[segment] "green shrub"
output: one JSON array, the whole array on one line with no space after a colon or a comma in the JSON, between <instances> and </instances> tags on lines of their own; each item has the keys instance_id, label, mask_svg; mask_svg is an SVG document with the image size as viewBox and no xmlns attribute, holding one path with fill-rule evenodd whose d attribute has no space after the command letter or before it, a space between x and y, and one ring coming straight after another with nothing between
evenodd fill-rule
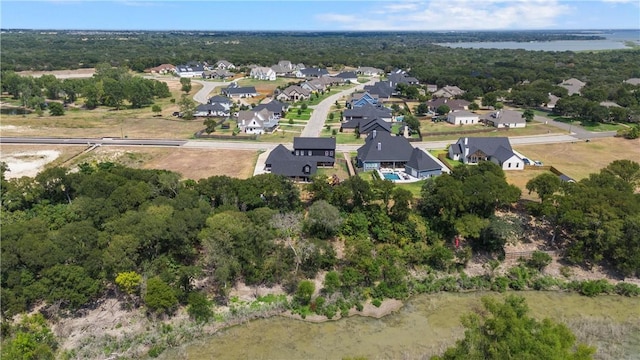
<instances>
[{"instance_id":1,"label":"green shrub","mask_svg":"<svg viewBox=\"0 0 640 360\"><path fill-rule=\"evenodd\" d=\"M587 280L580 283L579 290L580 294L591 297L604 293L612 292L613 288L614 287L605 280L601 279L599 280Z\"/></svg>"},{"instance_id":2,"label":"green shrub","mask_svg":"<svg viewBox=\"0 0 640 360\"><path fill-rule=\"evenodd\" d=\"M308 280L303 280L299 282L296 292L294 296L294 302L301 305L306 305L310 304L311 298L315 290L315 286L314 283Z\"/></svg>"},{"instance_id":3,"label":"green shrub","mask_svg":"<svg viewBox=\"0 0 640 360\"><path fill-rule=\"evenodd\" d=\"M562 266L560 269L560 274L566 278L573 276L573 269L567 266Z\"/></svg>"},{"instance_id":4,"label":"green shrub","mask_svg":"<svg viewBox=\"0 0 640 360\"><path fill-rule=\"evenodd\" d=\"M621 282L615 285L615 292L620 295L629 296L639 296L640 294L640 287L634 284L622 282Z\"/></svg>"},{"instance_id":5,"label":"green shrub","mask_svg":"<svg viewBox=\"0 0 640 360\"><path fill-rule=\"evenodd\" d=\"M193 292L189 294L188 301L188 306L187 311L190 317L194 320L199 323L205 323L209 321L213 316L212 304L206 297L204 294L197 292Z\"/></svg>"},{"instance_id":6,"label":"green shrub","mask_svg":"<svg viewBox=\"0 0 640 360\"><path fill-rule=\"evenodd\" d=\"M147 290L144 298L144 302L151 311L159 313L172 313L178 303L178 301L174 289L158 277L147 280Z\"/></svg>"},{"instance_id":7,"label":"green shrub","mask_svg":"<svg viewBox=\"0 0 640 360\"><path fill-rule=\"evenodd\" d=\"M500 292L502 293L506 291L508 286L509 286L509 280L507 277L501 276L497 276L493 281L491 285L491 290Z\"/></svg>"},{"instance_id":8,"label":"green shrub","mask_svg":"<svg viewBox=\"0 0 640 360\"><path fill-rule=\"evenodd\" d=\"M538 251L534 251L531 258L526 261L526 265L531 268L536 269L541 272L546 266L550 264L552 260L551 256L544 252Z\"/></svg>"},{"instance_id":9,"label":"green shrub","mask_svg":"<svg viewBox=\"0 0 640 360\"><path fill-rule=\"evenodd\" d=\"M153 358L157 358L164 350L164 349L165 348L160 345L155 345L151 347L148 352L149 357Z\"/></svg>"},{"instance_id":10,"label":"green shrub","mask_svg":"<svg viewBox=\"0 0 640 360\"><path fill-rule=\"evenodd\" d=\"M374 305L376 307L380 307L382 303L381 300L376 298L372 300L372 305Z\"/></svg>"},{"instance_id":11,"label":"green shrub","mask_svg":"<svg viewBox=\"0 0 640 360\"><path fill-rule=\"evenodd\" d=\"M558 285L558 281L552 277L550 276L543 276L537 278L533 280L532 287L536 290L548 290L552 288L554 286Z\"/></svg>"}]
</instances>

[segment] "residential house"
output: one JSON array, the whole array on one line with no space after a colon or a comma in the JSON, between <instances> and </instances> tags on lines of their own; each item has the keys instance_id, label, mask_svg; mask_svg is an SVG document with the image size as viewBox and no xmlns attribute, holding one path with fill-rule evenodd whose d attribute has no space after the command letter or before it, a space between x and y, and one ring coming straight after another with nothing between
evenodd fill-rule
<instances>
[{"instance_id":1,"label":"residential house","mask_svg":"<svg viewBox=\"0 0 640 360\"><path fill-rule=\"evenodd\" d=\"M250 70L250 77L255 79L262 80L272 81L276 80L276 73L272 68L266 67L256 67Z\"/></svg>"},{"instance_id":2,"label":"residential house","mask_svg":"<svg viewBox=\"0 0 640 360\"><path fill-rule=\"evenodd\" d=\"M352 71L350 72L342 72L336 75L335 76L335 77L343 79L345 82L356 83L358 82L358 78L356 73Z\"/></svg>"},{"instance_id":3,"label":"residential house","mask_svg":"<svg viewBox=\"0 0 640 360\"><path fill-rule=\"evenodd\" d=\"M245 98L254 97L258 95L258 94L254 86L246 87L240 87L236 82L232 82L231 84L222 90L222 94L232 98Z\"/></svg>"},{"instance_id":4,"label":"residential house","mask_svg":"<svg viewBox=\"0 0 640 360\"><path fill-rule=\"evenodd\" d=\"M176 65L176 73L179 77L184 78L202 77L203 71L210 70L206 64L206 63L190 62L183 65Z\"/></svg>"},{"instance_id":5,"label":"residential house","mask_svg":"<svg viewBox=\"0 0 640 360\"><path fill-rule=\"evenodd\" d=\"M499 165L504 170L524 170L524 161L513 152L508 137L463 137L449 147L448 154L449 158L456 161L461 161L465 164L476 164L481 161L491 161Z\"/></svg>"},{"instance_id":6,"label":"residential house","mask_svg":"<svg viewBox=\"0 0 640 360\"><path fill-rule=\"evenodd\" d=\"M219 95L217 95L210 98L206 101L210 104L215 104L217 103L229 109L233 106L233 101L227 97Z\"/></svg>"},{"instance_id":7,"label":"residential house","mask_svg":"<svg viewBox=\"0 0 640 360\"><path fill-rule=\"evenodd\" d=\"M357 165L365 171L384 168L404 168L410 159L413 152L413 148L406 138L399 136L394 136L390 133L385 131L372 131L365 140L365 144L357 150Z\"/></svg>"},{"instance_id":8,"label":"residential house","mask_svg":"<svg viewBox=\"0 0 640 360\"><path fill-rule=\"evenodd\" d=\"M502 109L504 110L495 111L487 114L483 116L482 121L497 128L522 128L526 127L526 120L520 112L512 110L506 110Z\"/></svg>"},{"instance_id":9,"label":"residential house","mask_svg":"<svg viewBox=\"0 0 640 360\"><path fill-rule=\"evenodd\" d=\"M435 112L440 106L445 105L449 107L451 111L457 111L468 110L468 106L469 106L471 102L461 99L438 98L427 101L427 104L430 111Z\"/></svg>"},{"instance_id":10,"label":"residential house","mask_svg":"<svg viewBox=\"0 0 640 360\"><path fill-rule=\"evenodd\" d=\"M298 85L291 85L278 93L275 98L280 101L290 101L295 102L309 99L311 94L309 90L305 89Z\"/></svg>"},{"instance_id":11,"label":"residential house","mask_svg":"<svg viewBox=\"0 0 640 360\"><path fill-rule=\"evenodd\" d=\"M391 127L390 123L376 117L364 119L365 118L356 118L345 122L341 124L340 132L351 133L349 132L354 132L357 130L360 135L366 135L370 133L375 131L380 132L391 132Z\"/></svg>"},{"instance_id":12,"label":"residential house","mask_svg":"<svg viewBox=\"0 0 640 360\"><path fill-rule=\"evenodd\" d=\"M568 95L570 96L574 94L580 94L581 89L587 84L575 78L571 78L562 82L559 86L567 89L568 91Z\"/></svg>"},{"instance_id":13,"label":"residential house","mask_svg":"<svg viewBox=\"0 0 640 360\"><path fill-rule=\"evenodd\" d=\"M465 93L465 91L456 86L450 86L448 85L434 92L433 94L435 97L446 98L453 98L461 95Z\"/></svg>"},{"instance_id":14,"label":"residential house","mask_svg":"<svg viewBox=\"0 0 640 360\"><path fill-rule=\"evenodd\" d=\"M415 85L419 85L419 81L414 77L410 77L405 73L398 73L394 72L388 75L388 81L389 81L392 88L396 88L398 84Z\"/></svg>"},{"instance_id":15,"label":"residential house","mask_svg":"<svg viewBox=\"0 0 640 360\"><path fill-rule=\"evenodd\" d=\"M201 104L197 106L195 110L193 115L196 117L226 117L230 116L230 108L226 107L219 103L210 104L209 103L205 104Z\"/></svg>"},{"instance_id":16,"label":"residential house","mask_svg":"<svg viewBox=\"0 0 640 360\"><path fill-rule=\"evenodd\" d=\"M202 77L204 78L217 79L224 79L222 80L235 76L235 74L225 69L214 69L212 70L206 70L202 73Z\"/></svg>"},{"instance_id":17,"label":"residential house","mask_svg":"<svg viewBox=\"0 0 640 360\"><path fill-rule=\"evenodd\" d=\"M366 120L374 118L379 118L387 122L393 122L392 110L388 108L381 106L376 106L369 104L365 104L364 106L343 110L343 116L342 121L347 122L356 119L362 119Z\"/></svg>"},{"instance_id":18,"label":"residential house","mask_svg":"<svg viewBox=\"0 0 640 360\"><path fill-rule=\"evenodd\" d=\"M311 178L317 171L317 164L313 157L297 157L293 155L291 151L281 144L272 149L265 162L265 170L269 171L273 174L285 176L295 181L309 182Z\"/></svg>"},{"instance_id":19,"label":"residential house","mask_svg":"<svg viewBox=\"0 0 640 360\"><path fill-rule=\"evenodd\" d=\"M273 112L266 109L261 110L256 112L251 110L247 111L239 111L237 121L239 129L243 132L250 134L261 134L273 132L279 124L279 117L276 117Z\"/></svg>"},{"instance_id":20,"label":"residential house","mask_svg":"<svg viewBox=\"0 0 640 360\"><path fill-rule=\"evenodd\" d=\"M307 90L312 93L323 92L326 90L326 85L318 78L319 79L308 80L310 81L305 81L299 84L300 87Z\"/></svg>"},{"instance_id":21,"label":"residential house","mask_svg":"<svg viewBox=\"0 0 640 360\"><path fill-rule=\"evenodd\" d=\"M214 66L218 69L225 70L232 70L236 68L236 66L228 61L224 60L219 60L216 64L216 66Z\"/></svg>"},{"instance_id":22,"label":"residential house","mask_svg":"<svg viewBox=\"0 0 640 360\"><path fill-rule=\"evenodd\" d=\"M162 64L160 65L152 68L146 69L144 71L145 73L160 74L164 75L165 74L174 73L176 70L176 66L171 64Z\"/></svg>"},{"instance_id":23,"label":"residential house","mask_svg":"<svg viewBox=\"0 0 640 360\"><path fill-rule=\"evenodd\" d=\"M414 148L408 161L405 165L405 172L413 177L421 179L442 175L443 169L439 162L431 155L418 148Z\"/></svg>"},{"instance_id":24,"label":"residential house","mask_svg":"<svg viewBox=\"0 0 640 360\"><path fill-rule=\"evenodd\" d=\"M266 103L259 104L252 109L254 111L260 111L266 109L274 114L277 118L282 118L288 110L290 105L287 103L278 101L274 99Z\"/></svg>"},{"instance_id":25,"label":"residential house","mask_svg":"<svg viewBox=\"0 0 640 360\"><path fill-rule=\"evenodd\" d=\"M295 71L295 76L298 78L319 78L323 76L329 76L329 72L325 69L315 68L302 68L304 69L299 69Z\"/></svg>"},{"instance_id":26,"label":"residential house","mask_svg":"<svg viewBox=\"0 0 640 360\"><path fill-rule=\"evenodd\" d=\"M426 87L426 91L429 93L434 93L438 90L437 85L431 84L427 84Z\"/></svg>"},{"instance_id":27,"label":"residential house","mask_svg":"<svg viewBox=\"0 0 640 360\"><path fill-rule=\"evenodd\" d=\"M372 95L367 92L360 92L358 93L353 93L351 97L347 102L346 107L348 108L352 108L364 106L366 104L374 105L378 105L379 99L378 95Z\"/></svg>"},{"instance_id":28,"label":"residential house","mask_svg":"<svg viewBox=\"0 0 640 360\"><path fill-rule=\"evenodd\" d=\"M478 114L463 110L455 111L450 112L447 116L447 122L456 125L467 125L478 124L480 119Z\"/></svg>"},{"instance_id":29,"label":"residential house","mask_svg":"<svg viewBox=\"0 0 640 360\"><path fill-rule=\"evenodd\" d=\"M546 104L545 105L546 108L551 109L555 108L556 105L558 100L561 98L550 93L548 95L548 100Z\"/></svg>"},{"instance_id":30,"label":"residential house","mask_svg":"<svg viewBox=\"0 0 640 360\"><path fill-rule=\"evenodd\" d=\"M364 66L366 67L358 67L356 71L357 74L360 74L366 76L374 76L383 74L385 72L381 69L380 69L373 67L368 67Z\"/></svg>"},{"instance_id":31,"label":"residential house","mask_svg":"<svg viewBox=\"0 0 640 360\"><path fill-rule=\"evenodd\" d=\"M324 166L333 167L335 161L336 139L332 137L294 137L293 142L294 151L293 152L296 157L312 157L316 162L317 166Z\"/></svg>"},{"instance_id":32,"label":"residential house","mask_svg":"<svg viewBox=\"0 0 640 360\"><path fill-rule=\"evenodd\" d=\"M367 92L372 95L377 95L379 100L387 100L391 98L396 93L395 88L390 85L390 82L386 81L380 81L370 85L365 85L363 90Z\"/></svg>"}]
</instances>

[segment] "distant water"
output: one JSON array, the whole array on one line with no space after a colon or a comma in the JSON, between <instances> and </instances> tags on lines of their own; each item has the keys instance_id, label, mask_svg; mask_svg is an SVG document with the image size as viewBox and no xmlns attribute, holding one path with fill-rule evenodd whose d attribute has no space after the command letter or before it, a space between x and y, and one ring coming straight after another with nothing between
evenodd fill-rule
<instances>
[{"instance_id":1,"label":"distant water","mask_svg":"<svg viewBox=\"0 0 640 360\"><path fill-rule=\"evenodd\" d=\"M468 42L438 43L438 45L454 48L496 49L521 49L533 51L578 51L601 50L612 50L629 48L624 42L631 41L640 46L640 30L626 30L622 31L602 32L590 32L578 33L581 35L599 35L607 38L603 40L568 40L546 41L518 42L514 41L496 42Z\"/></svg>"}]
</instances>

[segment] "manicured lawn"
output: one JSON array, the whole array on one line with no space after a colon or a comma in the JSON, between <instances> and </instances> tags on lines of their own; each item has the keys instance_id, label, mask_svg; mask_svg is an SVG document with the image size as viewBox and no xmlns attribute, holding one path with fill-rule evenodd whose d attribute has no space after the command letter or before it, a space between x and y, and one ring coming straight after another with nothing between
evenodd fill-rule
<instances>
[{"instance_id":1,"label":"manicured lawn","mask_svg":"<svg viewBox=\"0 0 640 360\"><path fill-rule=\"evenodd\" d=\"M359 139L355 137L354 133L343 133L337 132L335 136L337 144L364 144L364 137L359 138ZM332 137L334 136L331 131L327 131L324 127L320 135L322 137Z\"/></svg>"},{"instance_id":2,"label":"manicured lawn","mask_svg":"<svg viewBox=\"0 0 640 360\"><path fill-rule=\"evenodd\" d=\"M364 172L360 172L359 171L358 176L367 181L372 182L373 182L374 178L373 176L374 171L368 171Z\"/></svg>"},{"instance_id":3,"label":"manicured lawn","mask_svg":"<svg viewBox=\"0 0 640 360\"><path fill-rule=\"evenodd\" d=\"M337 93L345 89L350 88L347 86L342 86L338 88L333 88L328 92L323 93L325 94L320 94L318 98L316 95L312 95L310 100L306 102L309 105L316 105L328 97Z\"/></svg>"},{"instance_id":4,"label":"manicured lawn","mask_svg":"<svg viewBox=\"0 0 640 360\"><path fill-rule=\"evenodd\" d=\"M298 108L291 108L284 117L287 119L302 120L307 121L310 119L311 115L312 109L306 108L308 109L302 110L300 108L301 112L299 116L298 113Z\"/></svg>"},{"instance_id":5,"label":"manicured lawn","mask_svg":"<svg viewBox=\"0 0 640 360\"><path fill-rule=\"evenodd\" d=\"M414 198L419 198L421 195L421 191L423 184L428 180L420 180L420 181L409 183L398 183L394 184L398 187L401 188L408 190L413 194Z\"/></svg>"},{"instance_id":6,"label":"manicured lawn","mask_svg":"<svg viewBox=\"0 0 640 360\"><path fill-rule=\"evenodd\" d=\"M620 124L610 123L604 123L584 122L585 121L581 122L581 126L585 129L589 131L595 132L616 131L627 128L626 127L626 126Z\"/></svg>"},{"instance_id":7,"label":"manicured lawn","mask_svg":"<svg viewBox=\"0 0 640 360\"><path fill-rule=\"evenodd\" d=\"M463 164L459 161L455 161L446 157L445 156L446 166L447 164L450 168L454 168ZM447 150L430 150L429 152L437 158L441 154L443 154L447 155L448 154Z\"/></svg>"},{"instance_id":8,"label":"manicured lawn","mask_svg":"<svg viewBox=\"0 0 640 360\"><path fill-rule=\"evenodd\" d=\"M300 135L300 131L297 131L297 129L302 129L302 127L296 128L290 127L292 128L284 128L284 132L282 131L283 127L281 124L280 128L282 129L272 134L263 134L258 137L257 141L261 142L280 143L284 143L293 142L293 138Z\"/></svg>"}]
</instances>

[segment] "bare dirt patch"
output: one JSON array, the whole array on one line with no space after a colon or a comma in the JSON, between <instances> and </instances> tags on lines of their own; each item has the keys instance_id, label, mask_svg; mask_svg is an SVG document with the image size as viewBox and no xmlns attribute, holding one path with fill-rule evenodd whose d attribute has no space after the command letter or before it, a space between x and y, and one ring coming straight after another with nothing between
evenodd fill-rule
<instances>
[{"instance_id":1,"label":"bare dirt patch","mask_svg":"<svg viewBox=\"0 0 640 360\"><path fill-rule=\"evenodd\" d=\"M19 178L23 176L34 177L41 171L48 166L60 165L69 159L83 151L87 147L79 146L46 146L2 144L0 157L0 161L7 163L9 170L5 175L7 179L15 178Z\"/></svg>"},{"instance_id":2,"label":"bare dirt patch","mask_svg":"<svg viewBox=\"0 0 640 360\"><path fill-rule=\"evenodd\" d=\"M84 69L68 70L40 71L24 71L18 72L19 75L24 76L40 77L44 75L54 75L57 79L78 78L88 78L92 77L95 73L95 68L82 68Z\"/></svg>"},{"instance_id":3,"label":"bare dirt patch","mask_svg":"<svg viewBox=\"0 0 640 360\"><path fill-rule=\"evenodd\" d=\"M588 142L584 141L577 141L573 143L567 143L536 145L521 145L513 148L530 159L542 161L546 165L552 165L565 174L577 180L588 177L589 173L594 173L605 167L614 160L626 159L636 161L640 160L640 139L630 140L619 138L601 138L599 139L592 139Z\"/></svg>"}]
</instances>

